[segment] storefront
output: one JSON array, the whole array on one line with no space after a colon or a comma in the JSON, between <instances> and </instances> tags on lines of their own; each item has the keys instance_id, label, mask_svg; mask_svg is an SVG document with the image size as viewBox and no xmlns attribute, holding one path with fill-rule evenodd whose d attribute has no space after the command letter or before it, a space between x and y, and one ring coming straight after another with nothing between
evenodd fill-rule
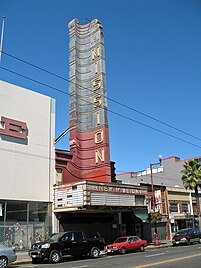
<instances>
[{"instance_id":1,"label":"storefront","mask_svg":"<svg viewBox=\"0 0 201 268\"><path fill-rule=\"evenodd\" d=\"M48 235L49 235L51 208L50 204L46 202L36 202L20 201L0 200L0 240L4 245L9 246L15 246L16 249L23 249L29 247L33 241L34 242L44 239Z\"/></svg>"},{"instance_id":2,"label":"storefront","mask_svg":"<svg viewBox=\"0 0 201 268\"><path fill-rule=\"evenodd\" d=\"M54 183L54 149L55 113L55 101L49 97L42 95L30 90L1 81L0 82L0 161L1 165L0 186L1 191L0 202L0 242L8 246L13 245L22 249L28 247L32 241L35 241L46 237L52 229L52 186Z\"/></svg>"},{"instance_id":3,"label":"storefront","mask_svg":"<svg viewBox=\"0 0 201 268\"><path fill-rule=\"evenodd\" d=\"M125 185L113 183L106 183L87 181L81 181L83 182L55 185L53 189L54 194L53 210L57 218L58 228L56 231L79 230L84 230L88 236L92 236L97 232L101 234L107 243L113 242L118 236L138 234L140 237L147 238L147 230L151 228L145 224L148 224L148 215L146 205L147 188L140 186Z\"/></svg>"},{"instance_id":4,"label":"storefront","mask_svg":"<svg viewBox=\"0 0 201 268\"><path fill-rule=\"evenodd\" d=\"M174 187L167 187L168 213L168 223L167 227L168 235L169 239L172 239L173 235L179 230L186 228L189 228L194 227L194 218L191 201L190 191L187 190L182 188Z\"/></svg>"},{"instance_id":5,"label":"storefront","mask_svg":"<svg viewBox=\"0 0 201 268\"><path fill-rule=\"evenodd\" d=\"M183 229L187 228L191 228L194 227L194 223L195 223L193 215L172 215L171 218L171 230L172 234L174 234L180 230Z\"/></svg>"}]
</instances>

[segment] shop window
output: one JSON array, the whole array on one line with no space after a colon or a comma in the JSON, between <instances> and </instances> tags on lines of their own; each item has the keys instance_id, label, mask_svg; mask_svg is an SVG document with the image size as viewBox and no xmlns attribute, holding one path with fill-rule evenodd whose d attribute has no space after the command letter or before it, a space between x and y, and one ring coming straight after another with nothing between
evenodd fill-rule
<instances>
[{"instance_id":1,"label":"shop window","mask_svg":"<svg viewBox=\"0 0 201 268\"><path fill-rule=\"evenodd\" d=\"M178 212L178 203L170 203L170 212Z\"/></svg>"},{"instance_id":2,"label":"shop window","mask_svg":"<svg viewBox=\"0 0 201 268\"><path fill-rule=\"evenodd\" d=\"M135 196L135 205L138 206L144 206L144 200L145 200L144 196Z\"/></svg>"},{"instance_id":3,"label":"shop window","mask_svg":"<svg viewBox=\"0 0 201 268\"><path fill-rule=\"evenodd\" d=\"M4 221L4 216L5 206L5 202L4 201L0 201L0 224L1 226Z\"/></svg>"},{"instance_id":4,"label":"shop window","mask_svg":"<svg viewBox=\"0 0 201 268\"><path fill-rule=\"evenodd\" d=\"M189 207L187 203L182 203L182 212L185 213L189 212Z\"/></svg>"},{"instance_id":5,"label":"shop window","mask_svg":"<svg viewBox=\"0 0 201 268\"><path fill-rule=\"evenodd\" d=\"M4 238L3 239L4 235L4 222L5 206L5 202L1 200L0 201L0 243L2 243Z\"/></svg>"},{"instance_id":6,"label":"shop window","mask_svg":"<svg viewBox=\"0 0 201 268\"><path fill-rule=\"evenodd\" d=\"M15 223L20 222L26 222L27 220L27 202L19 201L7 201L6 216L6 221L9 222Z\"/></svg>"},{"instance_id":7,"label":"shop window","mask_svg":"<svg viewBox=\"0 0 201 268\"><path fill-rule=\"evenodd\" d=\"M48 220L48 203L38 202L30 202L29 205L29 221L35 223L43 222L47 222Z\"/></svg>"}]
</instances>

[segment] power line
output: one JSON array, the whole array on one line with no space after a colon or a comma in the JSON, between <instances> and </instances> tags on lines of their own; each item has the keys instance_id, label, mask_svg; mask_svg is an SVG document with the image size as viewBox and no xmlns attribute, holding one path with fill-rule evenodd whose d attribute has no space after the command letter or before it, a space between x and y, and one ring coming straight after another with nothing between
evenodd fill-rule
<instances>
[{"instance_id":1,"label":"power line","mask_svg":"<svg viewBox=\"0 0 201 268\"><path fill-rule=\"evenodd\" d=\"M150 119L159 123L175 130L186 135L198 140L201 141L201 138L200 138L189 133L176 127L169 124L165 122L147 114L131 107L122 103L118 101L113 99L106 96L102 96L105 98L121 106L137 113ZM59 75L45 69L31 63L17 57L3 51L2 52L2 53L8 56L24 63L42 71L54 76L58 78L68 82L75 85L76 87L86 89L89 91L93 92L93 90L90 90L90 89L83 86L78 85L72 81L69 80Z\"/></svg>"},{"instance_id":2,"label":"power line","mask_svg":"<svg viewBox=\"0 0 201 268\"><path fill-rule=\"evenodd\" d=\"M133 119L129 117L125 116L121 114L108 109L107 107L107 111L116 115L123 118L141 125L148 128L156 131L165 135L173 138L198 148L201 148L201 146L195 144L187 141L185 140L168 133L164 131L158 129L154 127L148 125L139 121ZM26 76L18 73L14 71L8 69L1 66L0 67L0 68L6 71L14 74L29 80L37 83L44 86L51 88L51 89L64 94L70 96L70 94L59 89L51 86L47 84L41 82ZM84 99L81 100L89 104L93 104L92 103Z\"/></svg>"}]
</instances>

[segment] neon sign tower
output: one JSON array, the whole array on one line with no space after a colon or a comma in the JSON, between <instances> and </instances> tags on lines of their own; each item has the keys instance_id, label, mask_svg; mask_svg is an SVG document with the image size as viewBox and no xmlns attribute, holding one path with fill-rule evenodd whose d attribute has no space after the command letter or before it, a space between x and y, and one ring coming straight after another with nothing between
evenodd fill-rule
<instances>
[{"instance_id":1,"label":"neon sign tower","mask_svg":"<svg viewBox=\"0 0 201 268\"><path fill-rule=\"evenodd\" d=\"M106 90L106 74L105 67L104 44L104 36L102 27L99 21L96 19L85 25L80 25L76 18L68 24L70 40L69 49L70 53L69 64L70 68L69 72L70 114L70 152L72 155L72 159L68 164L68 171L78 180L89 180L107 182L111 182L110 153L107 109Z\"/></svg>"}]
</instances>

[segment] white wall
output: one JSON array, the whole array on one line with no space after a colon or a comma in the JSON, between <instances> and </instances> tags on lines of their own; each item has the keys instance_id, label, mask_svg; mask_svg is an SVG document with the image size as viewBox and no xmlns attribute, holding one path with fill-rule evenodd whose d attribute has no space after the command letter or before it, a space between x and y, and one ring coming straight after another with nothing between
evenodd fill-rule
<instances>
[{"instance_id":1,"label":"white wall","mask_svg":"<svg viewBox=\"0 0 201 268\"><path fill-rule=\"evenodd\" d=\"M0 134L0 199L47 201L52 201L52 186L54 182L54 148L53 143L55 136L55 101L49 97L37 93L2 81L0 81L0 121L2 116L16 120L25 122L27 124L28 132L28 140L27 144L22 144L22 140L4 135Z\"/></svg>"}]
</instances>

